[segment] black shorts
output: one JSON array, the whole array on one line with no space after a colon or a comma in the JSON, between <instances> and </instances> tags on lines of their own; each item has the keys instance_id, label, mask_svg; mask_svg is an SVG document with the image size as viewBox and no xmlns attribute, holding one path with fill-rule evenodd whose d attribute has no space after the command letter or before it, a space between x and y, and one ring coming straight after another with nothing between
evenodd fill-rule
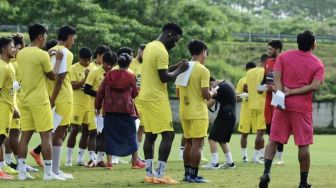
<instances>
[{"instance_id":1,"label":"black shorts","mask_svg":"<svg viewBox=\"0 0 336 188\"><path fill-rule=\"evenodd\" d=\"M236 120L235 113L234 109L230 106L226 106L228 107L223 107L223 109L219 110L218 114L216 118L212 128L210 132L209 139L213 140L220 143L226 143L230 142L231 136L233 132Z\"/></svg>"}]
</instances>

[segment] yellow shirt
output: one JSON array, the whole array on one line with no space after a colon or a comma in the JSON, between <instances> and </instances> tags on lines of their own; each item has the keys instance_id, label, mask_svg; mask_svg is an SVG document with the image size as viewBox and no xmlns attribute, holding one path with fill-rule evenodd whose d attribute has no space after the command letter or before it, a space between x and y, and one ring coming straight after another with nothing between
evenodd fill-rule
<instances>
[{"instance_id":1,"label":"yellow shirt","mask_svg":"<svg viewBox=\"0 0 336 188\"><path fill-rule=\"evenodd\" d=\"M15 81L18 81L18 64L16 58L12 58L14 59L11 59L10 63L11 63L14 69L15 73ZM16 91L14 89L14 94L13 101L15 108L18 109L19 99L18 101L19 97L18 96L20 92L20 90Z\"/></svg>"},{"instance_id":2,"label":"yellow shirt","mask_svg":"<svg viewBox=\"0 0 336 188\"><path fill-rule=\"evenodd\" d=\"M85 73L86 69L90 70L91 72L94 68L94 64L93 66L91 62L88 67L85 67L80 64L80 63L76 63L72 65L70 73L71 82L78 82L82 81L85 77ZM73 104L85 107L88 109L94 108L92 107L94 106L89 103L90 100L91 102L91 97L88 95L84 93L84 84L83 87L79 88L80 89L73 90Z\"/></svg>"},{"instance_id":3,"label":"yellow shirt","mask_svg":"<svg viewBox=\"0 0 336 188\"><path fill-rule=\"evenodd\" d=\"M168 100L167 84L162 82L159 77L158 70L163 69L168 69L169 61L169 56L164 44L159 41L154 41L147 44L145 50L144 48L143 57L142 70L145 70L145 74L141 74L141 89L139 95L139 99L143 101L157 101Z\"/></svg>"},{"instance_id":4,"label":"yellow shirt","mask_svg":"<svg viewBox=\"0 0 336 188\"><path fill-rule=\"evenodd\" d=\"M73 92L71 83L70 78L70 72L72 64L73 59L73 55L71 51L67 49L66 52L67 50L66 58L67 58L66 62L67 64L66 66L67 70L67 74L63 82L60 90L56 98L55 103L72 103L73 101ZM49 86L49 94L51 97L53 92L57 81L50 81L48 82ZM65 48L65 46L61 45L56 45L56 46L51 49L54 50L61 50Z\"/></svg>"},{"instance_id":5,"label":"yellow shirt","mask_svg":"<svg viewBox=\"0 0 336 188\"><path fill-rule=\"evenodd\" d=\"M48 53L36 47L26 47L19 51L17 55L18 69L19 80L21 84L21 88L19 98L20 96L21 105L27 106L38 105L42 105L50 102L48 93L47 88L47 78L45 74L53 70L51 65L50 58Z\"/></svg>"},{"instance_id":6,"label":"yellow shirt","mask_svg":"<svg viewBox=\"0 0 336 188\"><path fill-rule=\"evenodd\" d=\"M99 65L94 61L89 64L91 65L95 68L93 69L100 67L102 65Z\"/></svg>"},{"instance_id":7,"label":"yellow shirt","mask_svg":"<svg viewBox=\"0 0 336 188\"><path fill-rule=\"evenodd\" d=\"M248 105L249 109L258 109L263 110L264 108L265 102L265 98L266 96L264 91L263 94L258 94L257 90L260 85L261 81L263 80L264 74L264 68L262 67L257 67L248 71L246 75L246 82L248 89L248 96L249 94L248 101Z\"/></svg>"},{"instance_id":8,"label":"yellow shirt","mask_svg":"<svg viewBox=\"0 0 336 188\"><path fill-rule=\"evenodd\" d=\"M113 70L119 70L120 69L119 65L115 65L112 69ZM134 74L133 69L132 71L129 67L127 70L127 71L133 74Z\"/></svg>"},{"instance_id":9,"label":"yellow shirt","mask_svg":"<svg viewBox=\"0 0 336 188\"><path fill-rule=\"evenodd\" d=\"M86 80L85 84L92 86L92 90L96 91L97 92L99 88L99 87L103 80L105 76L105 71L102 66L99 66L99 67L89 72L88 76ZM90 96L91 100L90 103L91 101L90 105L94 106L95 97Z\"/></svg>"},{"instance_id":10,"label":"yellow shirt","mask_svg":"<svg viewBox=\"0 0 336 188\"><path fill-rule=\"evenodd\" d=\"M203 65L201 63L197 62L194 66L191 73L188 83L186 87L182 86L176 86L179 90L180 106L180 119L208 119L208 112L206 100L202 97L202 88L209 87L210 78L210 74L208 69Z\"/></svg>"},{"instance_id":11,"label":"yellow shirt","mask_svg":"<svg viewBox=\"0 0 336 188\"><path fill-rule=\"evenodd\" d=\"M142 63L141 63L135 58L134 58L131 63L129 68L133 71L136 77L136 80L137 88L140 88L141 78Z\"/></svg>"},{"instance_id":12,"label":"yellow shirt","mask_svg":"<svg viewBox=\"0 0 336 188\"><path fill-rule=\"evenodd\" d=\"M12 106L14 105L13 101L14 93L13 87L13 83L15 80L15 72L13 66L12 67L11 63L8 63L0 59L0 101L3 102L10 104Z\"/></svg>"},{"instance_id":13,"label":"yellow shirt","mask_svg":"<svg viewBox=\"0 0 336 188\"><path fill-rule=\"evenodd\" d=\"M243 77L239 80L236 88L236 92L237 94L241 94L245 92L243 90L245 83L246 85L246 76ZM242 106L247 106L247 101L249 101L245 98L242 98Z\"/></svg>"}]
</instances>

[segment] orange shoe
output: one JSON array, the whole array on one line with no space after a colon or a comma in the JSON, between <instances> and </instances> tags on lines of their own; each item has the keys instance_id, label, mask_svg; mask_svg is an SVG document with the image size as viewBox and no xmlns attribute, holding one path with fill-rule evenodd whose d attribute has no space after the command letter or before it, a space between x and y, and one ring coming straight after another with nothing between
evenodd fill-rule
<instances>
[{"instance_id":1,"label":"orange shoe","mask_svg":"<svg viewBox=\"0 0 336 188\"><path fill-rule=\"evenodd\" d=\"M106 165L106 169L108 170L112 170L113 169L112 164L112 163L107 162Z\"/></svg>"},{"instance_id":2,"label":"orange shoe","mask_svg":"<svg viewBox=\"0 0 336 188\"><path fill-rule=\"evenodd\" d=\"M14 179L14 177L9 175L2 171L0 171L0 179L3 180L10 180Z\"/></svg>"},{"instance_id":3,"label":"orange shoe","mask_svg":"<svg viewBox=\"0 0 336 188\"><path fill-rule=\"evenodd\" d=\"M144 183L153 183L153 181L154 177L150 176L145 176L144 179Z\"/></svg>"},{"instance_id":4,"label":"orange shoe","mask_svg":"<svg viewBox=\"0 0 336 188\"><path fill-rule=\"evenodd\" d=\"M140 160L135 161L137 162L132 163L132 169L140 169L145 168L145 163Z\"/></svg>"},{"instance_id":5,"label":"orange shoe","mask_svg":"<svg viewBox=\"0 0 336 188\"><path fill-rule=\"evenodd\" d=\"M29 152L30 154L34 159L37 164L41 167L45 166L44 165L41 159L41 158L40 154L35 153L34 150L32 150Z\"/></svg>"},{"instance_id":6,"label":"orange shoe","mask_svg":"<svg viewBox=\"0 0 336 188\"><path fill-rule=\"evenodd\" d=\"M179 182L175 180L168 176L163 176L165 177L158 178L154 178L153 181L154 184L171 184L169 185L179 184Z\"/></svg>"}]
</instances>

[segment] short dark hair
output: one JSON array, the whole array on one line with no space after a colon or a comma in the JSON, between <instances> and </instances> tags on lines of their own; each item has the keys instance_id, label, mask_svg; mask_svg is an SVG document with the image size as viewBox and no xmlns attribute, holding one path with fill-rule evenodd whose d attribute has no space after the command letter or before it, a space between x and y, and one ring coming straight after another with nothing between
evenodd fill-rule
<instances>
[{"instance_id":1,"label":"short dark hair","mask_svg":"<svg viewBox=\"0 0 336 188\"><path fill-rule=\"evenodd\" d=\"M0 53L4 52L3 51L3 48L7 47L11 42L15 43L14 42L10 37L1 37L0 40Z\"/></svg>"},{"instance_id":2,"label":"short dark hair","mask_svg":"<svg viewBox=\"0 0 336 188\"><path fill-rule=\"evenodd\" d=\"M115 65L117 63L118 59L118 58L115 52L111 51L106 51L103 55L103 63L108 64Z\"/></svg>"},{"instance_id":3,"label":"short dark hair","mask_svg":"<svg viewBox=\"0 0 336 188\"><path fill-rule=\"evenodd\" d=\"M53 40L48 41L45 46L45 50L47 51L52 48L58 44L58 41L55 39L51 39Z\"/></svg>"},{"instance_id":4,"label":"short dark hair","mask_svg":"<svg viewBox=\"0 0 336 188\"><path fill-rule=\"evenodd\" d=\"M131 56L132 56L132 55L134 51L132 48L128 47L122 47L118 49L117 54L119 57L122 53L126 53Z\"/></svg>"},{"instance_id":5,"label":"short dark hair","mask_svg":"<svg viewBox=\"0 0 336 188\"><path fill-rule=\"evenodd\" d=\"M67 40L69 35L73 35L76 34L76 31L74 27L68 25L64 25L66 26L63 26L59 29L58 34L58 40L61 41L65 41Z\"/></svg>"},{"instance_id":6,"label":"short dark hair","mask_svg":"<svg viewBox=\"0 0 336 188\"><path fill-rule=\"evenodd\" d=\"M299 33L297 37L297 39L298 49L305 52L311 50L315 42L315 36L312 31L307 30L302 33Z\"/></svg>"},{"instance_id":7,"label":"short dark hair","mask_svg":"<svg viewBox=\"0 0 336 188\"><path fill-rule=\"evenodd\" d=\"M183 32L182 28L178 24L173 22L170 22L166 24L162 27L162 32L171 30L172 31L176 32L178 35L182 36Z\"/></svg>"},{"instance_id":8,"label":"short dark hair","mask_svg":"<svg viewBox=\"0 0 336 188\"><path fill-rule=\"evenodd\" d=\"M91 49L87 47L84 47L80 49L79 52L79 58L86 59L91 59L92 55L92 51Z\"/></svg>"},{"instance_id":9,"label":"short dark hair","mask_svg":"<svg viewBox=\"0 0 336 188\"><path fill-rule=\"evenodd\" d=\"M260 57L260 62L264 62L271 57L268 56L270 55L265 54L262 54Z\"/></svg>"},{"instance_id":10,"label":"short dark hair","mask_svg":"<svg viewBox=\"0 0 336 188\"><path fill-rule=\"evenodd\" d=\"M112 51L111 50L107 45L100 45L96 47L94 54L94 58L96 58L99 53L101 55L108 51Z\"/></svg>"},{"instance_id":11,"label":"short dark hair","mask_svg":"<svg viewBox=\"0 0 336 188\"><path fill-rule=\"evenodd\" d=\"M246 63L245 67L246 71L247 69L251 69L256 67L256 63L255 63L251 61L251 62Z\"/></svg>"},{"instance_id":12,"label":"short dark hair","mask_svg":"<svg viewBox=\"0 0 336 188\"><path fill-rule=\"evenodd\" d=\"M139 47L139 49L144 50L146 46L146 44L140 44Z\"/></svg>"},{"instance_id":13,"label":"short dark hair","mask_svg":"<svg viewBox=\"0 0 336 188\"><path fill-rule=\"evenodd\" d=\"M36 40L39 35L41 35L48 34L48 30L41 24L37 23L37 24L30 25L28 28L29 38L30 36L30 41L32 41Z\"/></svg>"},{"instance_id":14,"label":"short dark hair","mask_svg":"<svg viewBox=\"0 0 336 188\"><path fill-rule=\"evenodd\" d=\"M203 41L199 40L193 40L188 44L188 48L191 55L198 55L203 52L203 51L208 49L207 46Z\"/></svg>"},{"instance_id":15,"label":"short dark hair","mask_svg":"<svg viewBox=\"0 0 336 188\"><path fill-rule=\"evenodd\" d=\"M17 35L14 35L12 38L13 42L14 40L14 44L15 46L19 45L24 45L24 43L23 38ZM25 46L21 46L23 47Z\"/></svg>"},{"instance_id":16,"label":"short dark hair","mask_svg":"<svg viewBox=\"0 0 336 188\"><path fill-rule=\"evenodd\" d=\"M118 63L119 67L124 68L128 67L132 60L132 56L131 56L127 53L123 53L119 55L118 58Z\"/></svg>"},{"instance_id":17,"label":"short dark hair","mask_svg":"<svg viewBox=\"0 0 336 188\"><path fill-rule=\"evenodd\" d=\"M212 76L210 76L210 82L216 81L216 78Z\"/></svg>"},{"instance_id":18,"label":"short dark hair","mask_svg":"<svg viewBox=\"0 0 336 188\"><path fill-rule=\"evenodd\" d=\"M281 51L283 47L283 45L281 41L279 40L274 39L274 40L269 41L268 45L276 49L279 49Z\"/></svg>"}]
</instances>

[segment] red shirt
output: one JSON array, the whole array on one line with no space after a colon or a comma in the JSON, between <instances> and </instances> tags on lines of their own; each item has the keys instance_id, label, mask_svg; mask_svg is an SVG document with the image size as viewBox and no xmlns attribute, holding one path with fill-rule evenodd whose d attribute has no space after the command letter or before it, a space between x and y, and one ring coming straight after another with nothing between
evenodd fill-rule
<instances>
[{"instance_id":1,"label":"red shirt","mask_svg":"<svg viewBox=\"0 0 336 188\"><path fill-rule=\"evenodd\" d=\"M315 56L310 52L305 52L298 50L291 50L285 52L278 57L275 66L274 70L279 71L282 75L282 79L281 81L282 85L292 89L299 88L311 84L313 80L318 80L323 81L324 77L324 66L321 60ZM309 92L305 94L299 95L286 96L285 101L286 110L289 111L308 113L312 113L312 98L313 92Z\"/></svg>"},{"instance_id":2,"label":"red shirt","mask_svg":"<svg viewBox=\"0 0 336 188\"><path fill-rule=\"evenodd\" d=\"M273 85L274 83L274 67L276 60L275 58L270 58L266 61L265 66L265 70L266 84L269 85ZM265 106L265 111L264 113L266 124L271 124L273 113L274 108L273 107L271 104L272 98L272 91L268 90L266 93Z\"/></svg>"},{"instance_id":3,"label":"red shirt","mask_svg":"<svg viewBox=\"0 0 336 188\"><path fill-rule=\"evenodd\" d=\"M134 103L134 99L138 94L136 83L136 79L134 75L126 70L112 70L107 73L98 90L95 102L95 107L98 111L103 107L103 113L124 113L129 114L136 117L136 111Z\"/></svg>"}]
</instances>

